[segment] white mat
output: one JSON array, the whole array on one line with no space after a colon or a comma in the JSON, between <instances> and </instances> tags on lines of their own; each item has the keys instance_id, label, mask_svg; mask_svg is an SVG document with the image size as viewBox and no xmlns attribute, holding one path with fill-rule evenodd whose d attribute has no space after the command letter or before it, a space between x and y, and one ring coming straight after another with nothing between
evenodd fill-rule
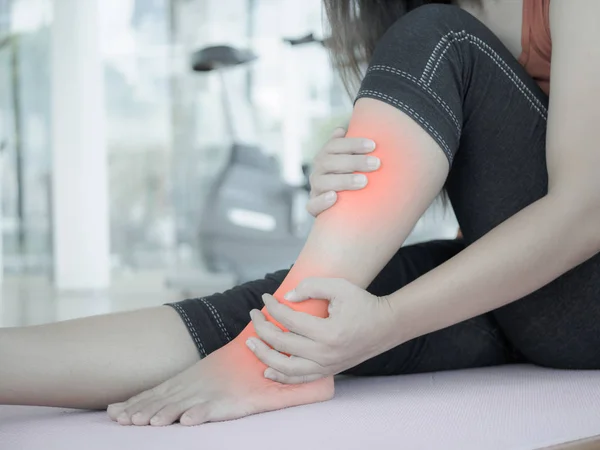
<instances>
[{"instance_id":1,"label":"white mat","mask_svg":"<svg viewBox=\"0 0 600 450\"><path fill-rule=\"evenodd\" d=\"M163 428L137 427L121 427L110 421L105 413L46 408L0 406L0 450L130 450L134 449L221 450L321 450L365 450L370 446L382 449L534 449L584 438L600 434L600 372L578 372L556 371L526 366L506 367L382 378L343 378L337 381L336 397L329 402L258 415L230 422L208 424L188 429L179 425Z\"/></svg>"}]
</instances>

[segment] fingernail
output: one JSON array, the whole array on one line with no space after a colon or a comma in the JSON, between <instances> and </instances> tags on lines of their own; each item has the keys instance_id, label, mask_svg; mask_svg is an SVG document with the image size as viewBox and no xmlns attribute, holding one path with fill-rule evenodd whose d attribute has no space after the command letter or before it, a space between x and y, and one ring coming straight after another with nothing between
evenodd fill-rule
<instances>
[{"instance_id":1,"label":"fingernail","mask_svg":"<svg viewBox=\"0 0 600 450\"><path fill-rule=\"evenodd\" d=\"M264 377L268 379L275 380L275 374L273 370L269 368L267 368L264 373Z\"/></svg>"},{"instance_id":2,"label":"fingernail","mask_svg":"<svg viewBox=\"0 0 600 450\"><path fill-rule=\"evenodd\" d=\"M251 351L255 351L256 347L256 346L252 339L247 339L246 342L246 344Z\"/></svg>"},{"instance_id":3,"label":"fingernail","mask_svg":"<svg viewBox=\"0 0 600 450\"><path fill-rule=\"evenodd\" d=\"M368 168L373 170L379 168L380 164L380 159L376 157L370 156L368 156L366 161L367 165Z\"/></svg>"},{"instance_id":4,"label":"fingernail","mask_svg":"<svg viewBox=\"0 0 600 450\"><path fill-rule=\"evenodd\" d=\"M293 290L288 292L284 295L284 299L291 301L297 300L299 297L295 290Z\"/></svg>"},{"instance_id":5,"label":"fingernail","mask_svg":"<svg viewBox=\"0 0 600 450\"><path fill-rule=\"evenodd\" d=\"M336 195L335 191L330 191L325 194L325 199L327 202L331 202L335 200L336 199Z\"/></svg>"},{"instance_id":6,"label":"fingernail","mask_svg":"<svg viewBox=\"0 0 600 450\"><path fill-rule=\"evenodd\" d=\"M371 140L364 140L363 143L363 148L367 150L374 150L376 146L375 142Z\"/></svg>"},{"instance_id":7,"label":"fingernail","mask_svg":"<svg viewBox=\"0 0 600 450\"><path fill-rule=\"evenodd\" d=\"M367 177L363 174L358 174L353 176L353 184L357 187L362 187L366 186L367 182Z\"/></svg>"}]
</instances>

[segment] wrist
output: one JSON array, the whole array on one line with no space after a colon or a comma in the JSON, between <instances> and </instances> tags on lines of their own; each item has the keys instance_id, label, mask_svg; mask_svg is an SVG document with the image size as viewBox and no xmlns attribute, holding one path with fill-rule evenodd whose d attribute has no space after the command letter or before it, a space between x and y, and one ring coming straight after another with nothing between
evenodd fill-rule
<instances>
[{"instance_id":1,"label":"wrist","mask_svg":"<svg viewBox=\"0 0 600 450\"><path fill-rule=\"evenodd\" d=\"M399 290L395 293L378 297L379 309L379 317L378 326L384 336L381 340L383 346L382 351L383 352L409 341L413 337L410 337L409 328L406 323L406 313L401 309L402 302L398 300Z\"/></svg>"}]
</instances>

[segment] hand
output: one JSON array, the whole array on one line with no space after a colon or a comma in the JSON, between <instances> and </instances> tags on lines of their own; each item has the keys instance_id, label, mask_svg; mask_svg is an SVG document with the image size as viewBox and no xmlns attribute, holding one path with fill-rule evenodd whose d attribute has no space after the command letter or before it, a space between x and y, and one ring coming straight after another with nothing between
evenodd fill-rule
<instances>
[{"instance_id":1,"label":"hand","mask_svg":"<svg viewBox=\"0 0 600 450\"><path fill-rule=\"evenodd\" d=\"M290 303L312 299L321 299L329 301L328 311L329 317L321 318L302 312L296 311L267 294L262 296L268 313L278 322L289 331L285 332L267 319L263 313L255 309L250 313L255 330L259 338L248 338L247 345L262 362L268 366L264 373L265 377L278 382L288 384L306 383L325 377L337 374L379 354L388 349L386 335L390 333L389 319L391 315L388 300L383 297L377 297L343 279L309 278L300 283L296 289L284 296Z\"/></svg>"},{"instance_id":2,"label":"hand","mask_svg":"<svg viewBox=\"0 0 600 450\"><path fill-rule=\"evenodd\" d=\"M337 197L336 192L347 190L358 190L364 188L367 184L367 178L364 174L358 174L354 172L371 172L378 169L380 165L380 161L377 157L365 155L375 150L375 144L372 140L359 138L345 138L346 129L339 128L334 131L331 138L315 157L313 172L310 177L311 192L307 208L308 212L315 217L335 204Z\"/></svg>"}]
</instances>

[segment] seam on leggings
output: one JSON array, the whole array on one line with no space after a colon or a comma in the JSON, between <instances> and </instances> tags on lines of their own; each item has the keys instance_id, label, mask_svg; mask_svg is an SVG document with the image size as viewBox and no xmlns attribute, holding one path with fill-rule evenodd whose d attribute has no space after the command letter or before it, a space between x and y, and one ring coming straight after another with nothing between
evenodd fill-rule
<instances>
[{"instance_id":1,"label":"seam on leggings","mask_svg":"<svg viewBox=\"0 0 600 450\"><path fill-rule=\"evenodd\" d=\"M221 331L228 342L232 340L218 312L214 306L204 298L201 298L200 301L208 308L216 322Z\"/></svg>"},{"instance_id":2,"label":"seam on leggings","mask_svg":"<svg viewBox=\"0 0 600 450\"><path fill-rule=\"evenodd\" d=\"M445 55L453 42L461 42L466 40L471 44L477 47L480 51L488 56L504 73L545 120L547 120L547 110L540 100L536 97L503 59L487 44L479 38L466 32L464 29L459 32L453 32L453 39L447 41L445 48L439 57L432 71L426 84L430 86L437 70Z\"/></svg>"},{"instance_id":3,"label":"seam on leggings","mask_svg":"<svg viewBox=\"0 0 600 450\"><path fill-rule=\"evenodd\" d=\"M434 135L449 160L450 164L452 164L453 154L443 138L429 123L410 107L396 99L388 95L372 90L364 89L359 92L357 98L364 97L374 97L383 100L396 106L402 110L423 126L427 130Z\"/></svg>"},{"instance_id":4,"label":"seam on leggings","mask_svg":"<svg viewBox=\"0 0 600 450\"><path fill-rule=\"evenodd\" d=\"M179 313L187 327L197 347L200 351L201 357L206 357L207 353L202 342L199 337L189 317L185 311L180 305L176 303L169 304L174 307Z\"/></svg>"},{"instance_id":5,"label":"seam on leggings","mask_svg":"<svg viewBox=\"0 0 600 450\"><path fill-rule=\"evenodd\" d=\"M367 73L374 71L383 71L398 75L405 78L414 83L431 95L444 109L448 114L456 126L457 134L460 137L461 125L457 117L449 106L444 102L442 98L429 87L416 77L406 72L387 65L374 65L368 68Z\"/></svg>"},{"instance_id":6,"label":"seam on leggings","mask_svg":"<svg viewBox=\"0 0 600 450\"><path fill-rule=\"evenodd\" d=\"M420 81L424 82L426 75L429 70L431 70L434 57L441 47L442 43L446 41L448 36L452 35L455 31L450 31L452 32L449 32L440 39L436 45L429 58L425 65L425 67L421 76Z\"/></svg>"}]
</instances>

